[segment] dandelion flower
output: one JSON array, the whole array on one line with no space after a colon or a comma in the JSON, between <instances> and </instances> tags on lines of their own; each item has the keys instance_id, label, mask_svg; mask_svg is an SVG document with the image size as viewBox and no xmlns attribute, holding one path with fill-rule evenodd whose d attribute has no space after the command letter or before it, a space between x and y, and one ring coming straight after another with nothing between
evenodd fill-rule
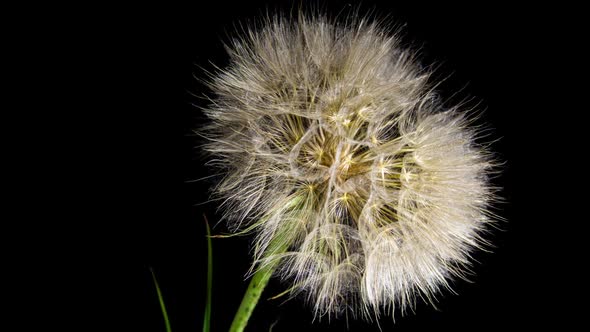
<instances>
[{"instance_id":1,"label":"dandelion flower","mask_svg":"<svg viewBox=\"0 0 590 332\"><path fill-rule=\"evenodd\" d=\"M270 18L261 26L249 29L242 37L234 39L229 46L230 64L213 76L210 83L214 96L206 112L211 121L206 131L209 141L205 147L215 158L210 162L220 168L224 177L214 190L222 201L221 208L232 230L256 233L254 252L255 267L277 265L276 273L292 283L291 293L305 295L318 315L337 315L347 311L366 315L412 308L418 296L431 301L441 288L448 287L449 277L462 277L470 261L470 251L485 245L481 235L491 221L488 204L495 198L488 179L494 163L485 148L475 143L479 131L470 126L470 119L456 107L445 107L429 82L429 71L418 64L412 52L402 47L397 35L364 19L353 19L341 24L323 16L301 16L295 20L278 17Z\"/></svg>"}]
</instances>

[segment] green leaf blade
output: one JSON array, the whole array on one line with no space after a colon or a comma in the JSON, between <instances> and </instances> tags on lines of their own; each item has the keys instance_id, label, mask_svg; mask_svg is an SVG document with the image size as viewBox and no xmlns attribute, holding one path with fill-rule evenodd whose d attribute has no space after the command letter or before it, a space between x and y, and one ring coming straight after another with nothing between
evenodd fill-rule
<instances>
[{"instance_id":1,"label":"green leaf blade","mask_svg":"<svg viewBox=\"0 0 590 332\"><path fill-rule=\"evenodd\" d=\"M156 290L165 325L166 331L167 332L172 332L171 327L167 312L164 301L162 293L158 283L154 272L152 268L150 268L150 270L152 277Z\"/></svg>"},{"instance_id":2,"label":"green leaf blade","mask_svg":"<svg viewBox=\"0 0 590 332\"><path fill-rule=\"evenodd\" d=\"M208 250L207 269L207 278L206 301L205 310L203 322L203 332L209 332L210 330L211 309L212 295L213 264L212 263L213 257L212 250L212 246L211 233L209 223L205 215L204 216L206 226L207 236L207 246Z\"/></svg>"}]
</instances>

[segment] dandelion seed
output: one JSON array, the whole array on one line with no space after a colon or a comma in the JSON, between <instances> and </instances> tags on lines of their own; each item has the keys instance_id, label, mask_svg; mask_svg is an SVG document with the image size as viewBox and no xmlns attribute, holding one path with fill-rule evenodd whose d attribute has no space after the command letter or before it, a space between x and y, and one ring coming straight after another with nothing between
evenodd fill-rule
<instances>
[{"instance_id":1,"label":"dandelion seed","mask_svg":"<svg viewBox=\"0 0 590 332\"><path fill-rule=\"evenodd\" d=\"M367 316L398 309L403 313L413 306L417 296L431 301L441 288L448 288L448 278L463 276L472 250L485 244L480 235L492 219L488 210L495 193L488 180L493 164L490 154L475 142L478 132L469 126L469 118L455 108L445 109L428 83L429 73L415 62L413 54L401 46L399 39L376 24L360 19L341 24L322 17L301 17L294 21L277 17L268 20L264 27L250 30L244 37L233 40L230 46L230 65L213 77L211 84L215 102L206 112L211 121L206 131L211 142L206 146L226 175L214 191L223 200L222 209L232 229L247 229L256 231L254 259L257 266L279 264L278 274L293 283L292 292L305 294L318 315L337 315L349 309Z\"/></svg>"}]
</instances>

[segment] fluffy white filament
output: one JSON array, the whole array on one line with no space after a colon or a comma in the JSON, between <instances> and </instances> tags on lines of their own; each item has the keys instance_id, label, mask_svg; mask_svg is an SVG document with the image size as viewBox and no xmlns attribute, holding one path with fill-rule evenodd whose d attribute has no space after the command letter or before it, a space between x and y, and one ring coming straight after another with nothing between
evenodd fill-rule
<instances>
[{"instance_id":1,"label":"fluffy white filament","mask_svg":"<svg viewBox=\"0 0 590 332\"><path fill-rule=\"evenodd\" d=\"M480 235L490 221L488 206L494 195L487 179L493 165L489 154L474 142L478 131L470 128L468 119L455 108L445 109L427 82L429 72L420 68L410 52L401 47L399 39L376 24L361 20L340 24L325 18L302 16L294 21L276 17L268 20L260 27L251 29L229 46L230 64L213 77L210 84L215 95L206 113L212 121L206 131L209 141L206 147L216 159L211 162L222 169L224 178L214 190L223 201L222 208L233 230L256 231L255 260L257 265L279 263L279 274L292 282L292 293L305 293L318 315L341 313L346 310L368 314L399 308L403 313L419 296L429 301L454 276L462 276L473 248L484 245Z\"/></svg>"}]
</instances>

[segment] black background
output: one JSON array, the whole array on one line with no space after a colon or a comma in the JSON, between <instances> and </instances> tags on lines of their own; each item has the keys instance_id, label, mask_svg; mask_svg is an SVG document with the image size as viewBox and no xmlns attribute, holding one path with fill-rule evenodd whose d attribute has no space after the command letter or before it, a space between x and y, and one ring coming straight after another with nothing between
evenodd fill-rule
<instances>
[{"instance_id":1,"label":"black background","mask_svg":"<svg viewBox=\"0 0 590 332\"><path fill-rule=\"evenodd\" d=\"M75 227L75 243L90 249L87 255L75 260L81 269L69 277L83 299L94 305L75 309L82 312L79 329L105 325L108 330L165 331L149 269L153 268L159 280L175 332L201 330L205 298L206 241L203 213L214 225L218 219L215 202L207 203L212 180L193 181L211 174L198 147L201 141L191 132L205 121L198 107L208 105L200 96L209 92L198 80L205 77L205 71L228 64L223 42L230 39L236 23L254 18L267 8L291 10L293 2L246 1L242 2L215 1L207 5L196 1L189 5L140 5L123 8L84 8L66 29L71 32L79 24L92 29L78 37L81 45L74 54L84 54L79 70L93 82L77 87L84 93L79 104L87 116L78 122L88 141L80 149L91 154L76 165L86 175L81 185L94 194L73 200L79 219L86 222ZM544 205L545 170L537 168L544 129L550 91L544 80L552 46L548 41L555 41L547 22L560 15L550 9L488 5L435 6L414 2L364 1L360 11L372 10L392 23L404 25L403 33L405 44L419 50L423 64L438 63L437 78L447 78L440 88L442 95L459 101L470 95L484 112L481 122L493 130L493 150L504 164L502 174L496 181L506 202L498 206L498 213L508 220L489 236L496 247L492 253L477 252L472 283L455 281L456 296L448 292L439 296L438 309L419 303L415 314L395 318L383 317L379 322L382 330L417 331L435 328L461 330L540 327L569 309L554 300L556 282L552 276L562 263L552 258L554 240L547 238L547 227L553 217ZM214 267L212 331L227 331L247 284L243 278L250 264L249 237L213 239ZM256 309L247 331L267 331L274 322L273 331L343 331L347 325L345 319L313 321L312 309L302 300L266 300L287 287L273 279ZM375 323L348 320L349 331L380 331ZM350 1L329 1L321 4L332 15L350 8ZM212 231L217 234L227 231L220 223ZM73 283L88 276L97 281Z\"/></svg>"}]
</instances>

